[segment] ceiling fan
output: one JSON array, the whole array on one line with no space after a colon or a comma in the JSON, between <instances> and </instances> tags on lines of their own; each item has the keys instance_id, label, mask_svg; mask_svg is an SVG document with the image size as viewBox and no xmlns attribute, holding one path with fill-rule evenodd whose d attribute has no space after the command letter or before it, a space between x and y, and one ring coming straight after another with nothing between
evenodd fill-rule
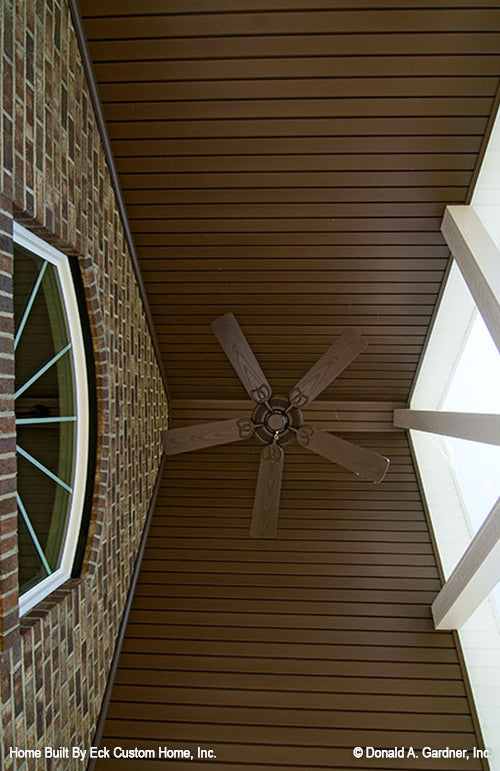
<instances>
[{"instance_id":1,"label":"ceiling fan","mask_svg":"<svg viewBox=\"0 0 500 771\"><path fill-rule=\"evenodd\" d=\"M253 537L270 538L276 536L284 456L283 445L296 439L300 445L317 454L352 471L359 476L377 483L382 481L390 464L388 459L367 449L345 440L316 427L303 424L302 411L367 347L366 341L354 330L347 330L323 355L292 389L287 397L273 395L271 388L234 315L229 313L213 321L211 328L248 393L256 405L249 419L239 418L165 430L162 435L166 455L172 455L246 439L254 435L265 445L261 454L250 532Z\"/></svg>"}]
</instances>

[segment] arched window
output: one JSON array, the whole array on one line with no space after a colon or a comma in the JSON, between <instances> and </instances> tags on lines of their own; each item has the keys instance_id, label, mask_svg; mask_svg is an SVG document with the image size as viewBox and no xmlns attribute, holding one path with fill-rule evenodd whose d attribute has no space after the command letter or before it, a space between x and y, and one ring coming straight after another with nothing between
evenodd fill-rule
<instances>
[{"instance_id":1,"label":"arched window","mask_svg":"<svg viewBox=\"0 0 500 771\"><path fill-rule=\"evenodd\" d=\"M78 302L68 257L21 226L14 225L14 239L15 399L18 477L17 487L19 559L20 613L25 613L71 576L78 541L86 492L89 451L89 394L86 355Z\"/></svg>"}]
</instances>

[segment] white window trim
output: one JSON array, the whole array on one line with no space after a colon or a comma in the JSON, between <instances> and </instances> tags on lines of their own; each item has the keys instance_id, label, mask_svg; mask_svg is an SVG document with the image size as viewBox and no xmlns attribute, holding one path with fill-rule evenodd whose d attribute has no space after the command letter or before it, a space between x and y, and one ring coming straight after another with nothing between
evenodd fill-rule
<instances>
[{"instance_id":1,"label":"white window trim","mask_svg":"<svg viewBox=\"0 0 500 771\"><path fill-rule=\"evenodd\" d=\"M446 208L442 228L453 256L468 287L475 303L498 349L500 350L500 250L471 206L454 206ZM460 413L449 413L436 410L419 410L414 408L420 397L417 392L417 398L412 400L411 409L394 411L394 426L436 434L459 437L471 440L500 444L500 415ZM444 617L439 613L436 620L439 628L459 628L484 600L484 584L474 579L475 571L483 572L485 567L480 560L466 582L454 580L452 584L446 583L442 590L446 598L446 605L454 606L454 614L445 614L452 626L445 627ZM477 536L479 543L475 551L486 561L487 549L483 539L495 536L494 550L500 547L500 528L483 528ZM490 580L496 585L500 580L500 562L489 569ZM434 361L439 354L442 343L441 339L434 351L430 345L430 359ZM424 391L430 393L436 382L432 375L425 378L435 383L424 386ZM431 368L425 356L420 376ZM443 600L439 595L436 600L438 610ZM442 380L442 372L437 378ZM456 344L451 348L456 350Z\"/></svg>"},{"instance_id":2,"label":"white window trim","mask_svg":"<svg viewBox=\"0 0 500 771\"><path fill-rule=\"evenodd\" d=\"M496 188L492 197L483 187L478 193L479 206L459 207L450 207L445 214L443 230L455 260L423 361L411 401L411 409L395 415L395 422L408 426L440 555L447 580L434 601L432 611L436 627L440 629L457 629L486 746L490 751L490 771L500 771L499 699L500 687L500 629L498 612L489 594L500 578L500 525L499 500L494 506L478 533L474 536L453 470L444 456L445 445L416 424L432 416L426 430L433 432L432 410L441 423L451 420L440 409L451 382L451 373L456 367L463 341L469 334L477 306L498 348L500 339L500 232L494 233L500 222L500 174L495 174ZM484 441L484 432L478 431L477 415L469 421L463 414L459 421L467 423L468 438ZM445 304L450 311L459 309L455 325L439 324L440 313L446 314ZM500 121L497 117L494 137L500 150ZM460 270L471 294L465 297L465 285L456 280ZM456 425L442 433L459 433L464 429ZM499 149L493 158L500 172ZM498 428L495 432L498 443Z\"/></svg>"},{"instance_id":3,"label":"white window trim","mask_svg":"<svg viewBox=\"0 0 500 771\"><path fill-rule=\"evenodd\" d=\"M15 243L47 261L56 267L60 281L72 348L71 349L75 380L76 412L76 429L75 460L72 497L61 561L58 569L19 597L19 614L23 615L65 582L71 575L80 529L86 487L88 455L89 423L88 383L85 351L78 304L75 291L68 257L19 224L14 222L13 238Z\"/></svg>"},{"instance_id":4,"label":"white window trim","mask_svg":"<svg viewBox=\"0 0 500 771\"><path fill-rule=\"evenodd\" d=\"M500 498L499 498L454 570L432 604L432 611L436 629L460 629L498 583L500 559Z\"/></svg>"},{"instance_id":5,"label":"white window trim","mask_svg":"<svg viewBox=\"0 0 500 771\"><path fill-rule=\"evenodd\" d=\"M453 256L457 263L478 308L500 353L500 250L472 206L446 206L441 229Z\"/></svg>"}]
</instances>

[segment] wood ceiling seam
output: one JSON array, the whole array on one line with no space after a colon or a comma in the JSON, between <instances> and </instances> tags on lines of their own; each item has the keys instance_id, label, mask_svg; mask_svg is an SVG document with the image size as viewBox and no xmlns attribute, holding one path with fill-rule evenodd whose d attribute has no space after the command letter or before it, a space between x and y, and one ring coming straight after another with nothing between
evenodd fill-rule
<instances>
[{"instance_id":1,"label":"wood ceiling seam","mask_svg":"<svg viewBox=\"0 0 500 771\"><path fill-rule=\"evenodd\" d=\"M226 13L230 7L232 13L283 12L289 10L303 11L303 2L296 0L250 0L233 0L229 3L225 0L210 0L210 6L208 10L206 0L195 2L188 0L179 0L176 7L174 0L169 3L169 10L165 10L163 0L148 4L153 10L149 11L147 7L141 10L146 16L157 15L159 8L162 15L185 15L196 14L201 16L205 14ZM108 16L116 17L137 15L137 5L135 0L82 0L82 7L86 19L101 19ZM440 8L489 8L498 9L498 0L440 0ZM436 7L435 3L424 0L420 3L416 0L384 0L383 9L411 9L432 11ZM369 0L337 0L336 7L339 11L349 11L354 8L363 9L374 9ZM313 0L311 10L331 10L331 0Z\"/></svg>"},{"instance_id":2,"label":"wood ceiling seam","mask_svg":"<svg viewBox=\"0 0 500 771\"><path fill-rule=\"evenodd\" d=\"M436 61L431 61L430 57L404 56L393 56L388 61L375 56L357 57L346 57L332 61L327 57L318 57L312 60L287 58L262 60L199 60L195 62L171 60L167 62L155 60L146 61L100 63L94 59L94 68L100 82L108 82L105 75L113 82L116 78L123 80L140 81L147 80L151 75L180 81L193 79L193 74L207 80L231 78L238 80L241 76L237 64L241 65L244 77L248 77L248 65L252 65L251 74L254 79L266 79L270 77L279 77L286 73L287 77L340 77L344 76L373 77L390 76L396 68L399 75L420 76L444 76L473 75L498 77L498 57L493 55L471 54L461 56L449 56L432 57L439 60L440 70L436 71ZM229 70L227 62L231 62L232 66Z\"/></svg>"},{"instance_id":3,"label":"wood ceiling seam","mask_svg":"<svg viewBox=\"0 0 500 771\"><path fill-rule=\"evenodd\" d=\"M102 84L100 90L103 105L144 101L151 102L161 95L161 102L206 100L231 99L271 99L275 93L283 98L332 98L358 97L383 98L391 94L393 99L403 96L417 98L433 98L442 96L485 97L495 98L496 78L488 77L464 78L449 76L446 78L426 78L429 82L424 86L419 77L401 79L400 92L395 87L394 78L308 78L286 78L257 81L246 79L198 81L152 80L126 84L118 82ZM306 90L310 97L305 97Z\"/></svg>"},{"instance_id":4,"label":"wood ceiling seam","mask_svg":"<svg viewBox=\"0 0 500 771\"><path fill-rule=\"evenodd\" d=\"M149 139L129 140L115 140L114 145L115 149L124 148L144 156L144 149L152 148L147 156L159 154L196 156L235 154L280 154L293 155L302 154L313 155L317 154L369 152L373 154L388 153L388 148L384 136L364 138L336 135L326 139L311 137L266 138L248 137L229 141L181 138L177 139L162 138L154 140ZM405 136L391 137L390 153L426 153L454 152L468 154L479 150L481 139L465 135L442 136L438 133L424 136Z\"/></svg>"},{"instance_id":5,"label":"wood ceiling seam","mask_svg":"<svg viewBox=\"0 0 500 771\"><path fill-rule=\"evenodd\" d=\"M308 115L312 117L317 109L325 109L331 117L337 114L334 110L344 108L350 116L369 108L369 115L377 116L376 109L398 107L404 115L408 109L414 109L420 112L431 107L438 111L435 115L442 114L461 115L462 111L455 114L454 110L463 110L464 115L470 114L470 108L481 108L477 114L490 114L493 95L486 97L474 95L457 97L451 96L410 97L394 96L385 96L381 97L369 96L348 97L338 96L329 97L295 96L244 98L220 97L216 99L151 100L144 97L138 101L127 101L103 102L107 107L108 121L113 115L122 120L121 110L126 115L132 114L137 118L147 118L147 112L155 110L155 116L164 109L181 112L197 109L204 113L230 108L235 111L249 109L275 109L280 115L284 114L283 108L290 108L295 116L298 107L306 106Z\"/></svg>"},{"instance_id":6,"label":"wood ceiling seam","mask_svg":"<svg viewBox=\"0 0 500 771\"><path fill-rule=\"evenodd\" d=\"M332 136L388 136L437 134L441 131L453 135L470 135L483 136L487 115L443 115L422 114L415 116L343 116L339 116L335 122L330 119L328 115L309 118L300 116L268 117L256 117L200 118L196 119L184 118L175 118L112 120L108 122L111 139L134 137L133 130L142 131L138 139L172 138L176 139L181 138L229 139L233 136L244 138L251 136L264 139L273 136L269 131L269 126L276 132L280 130L279 137L285 136L296 138L313 136L328 138ZM187 130L194 132L205 126L209 129L218 129L219 133L209 134L194 133L190 135ZM153 129L160 131L159 136L149 133ZM233 133L224 134L223 128L231 129ZM174 133L174 129L180 130L179 137ZM126 132L124 137L119 135L122 129ZM293 128L303 130L295 134ZM389 125L393 132L388 134ZM243 129L249 134L241 133ZM363 125L368 120L368 126ZM387 117L392 118L389 123Z\"/></svg>"},{"instance_id":7,"label":"wood ceiling seam","mask_svg":"<svg viewBox=\"0 0 500 771\"><path fill-rule=\"evenodd\" d=\"M256 11L227 11L213 13L206 9L195 14L170 13L163 11L158 14L138 14L115 16L111 19L101 18L94 24L86 14L86 27L90 41L94 31L103 34L113 32L115 36L127 31L142 39L141 31L158 33L164 40L171 36L180 37L212 34L212 29L217 29L219 35L238 36L238 28L246 31L252 28L252 34L269 35L290 33L313 34L323 32L334 34L356 33L360 35L384 32L394 34L417 30L432 33L443 31L471 32L469 8L450 7L446 8L431 6L433 13L429 15L424 9L401 6L393 9L391 13L380 13L381 9L372 7L367 3L362 11L354 8L310 8L298 10L282 9L278 11L263 7ZM489 32L494 24L500 21L498 9L489 9L481 3L475 4L474 23L474 33Z\"/></svg>"}]
</instances>

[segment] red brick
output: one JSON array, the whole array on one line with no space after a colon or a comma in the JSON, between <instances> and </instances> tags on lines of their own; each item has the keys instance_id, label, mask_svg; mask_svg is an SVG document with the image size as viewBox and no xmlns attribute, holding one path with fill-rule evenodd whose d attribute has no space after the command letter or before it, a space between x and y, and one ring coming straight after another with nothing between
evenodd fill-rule
<instances>
[{"instance_id":1,"label":"red brick","mask_svg":"<svg viewBox=\"0 0 500 771\"><path fill-rule=\"evenodd\" d=\"M4 650L2 672L9 671L9 687L1 687L10 712L15 707L19 720L4 724L4 735L15 741L36 735L39 748L45 746L44 736L65 735L81 746L90 745L125 598L125 590L148 503L147 497L152 471L161 457L160 427L166 423L166 403L148 333L104 156L86 88L81 89L81 71L67 5L55 0L15 0L15 28L9 0L5 0L2 7L7 56L4 60L2 190L0 194L0 292L10 292L12 267L11 224L15 198L15 218L80 261L83 271L97 368L99 433L98 462L91 523L83 579L70 581L23 618L23 631L20 636L15 586L17 547L15 492L16 457L0 457L0 493L3 497L0 520L0 587L7 591L0 645ZM11 448L13 378L0 378L0 414L2 419L3 448ZM78 686L71 695L72 709L61 714L54 690L69 688L60 675L66 666L69 679L72 671L78 672ZM141 416L141 430L120 434L125 421L135 427L129 387L137 376L136 413ZM12 320L0 318L0 353L10 353ZM31 683L16 673L15 701L11 678L22 662L33 671L36 702L32 709ZM130 523L109 513L121 511L123 499L138 513ZM120 401L121 420L109 419L116 385ZM13 375L13 359L0 357L0 373ZM132 334L123 322L124 307L135 325ZM120 353L108 349L112 335L121 345ZM18 103L13 113L14 68ZM9 297L2 294L1 306L10 309ZM141 451L145 436L149 445L148 453ZM35 640L34 661L29 650ZM81 715L86 717L83 736ZM78 625L78 638L71 638ZM61 111L61 97L67 102Z\"/></svg>"}]
</instances>

